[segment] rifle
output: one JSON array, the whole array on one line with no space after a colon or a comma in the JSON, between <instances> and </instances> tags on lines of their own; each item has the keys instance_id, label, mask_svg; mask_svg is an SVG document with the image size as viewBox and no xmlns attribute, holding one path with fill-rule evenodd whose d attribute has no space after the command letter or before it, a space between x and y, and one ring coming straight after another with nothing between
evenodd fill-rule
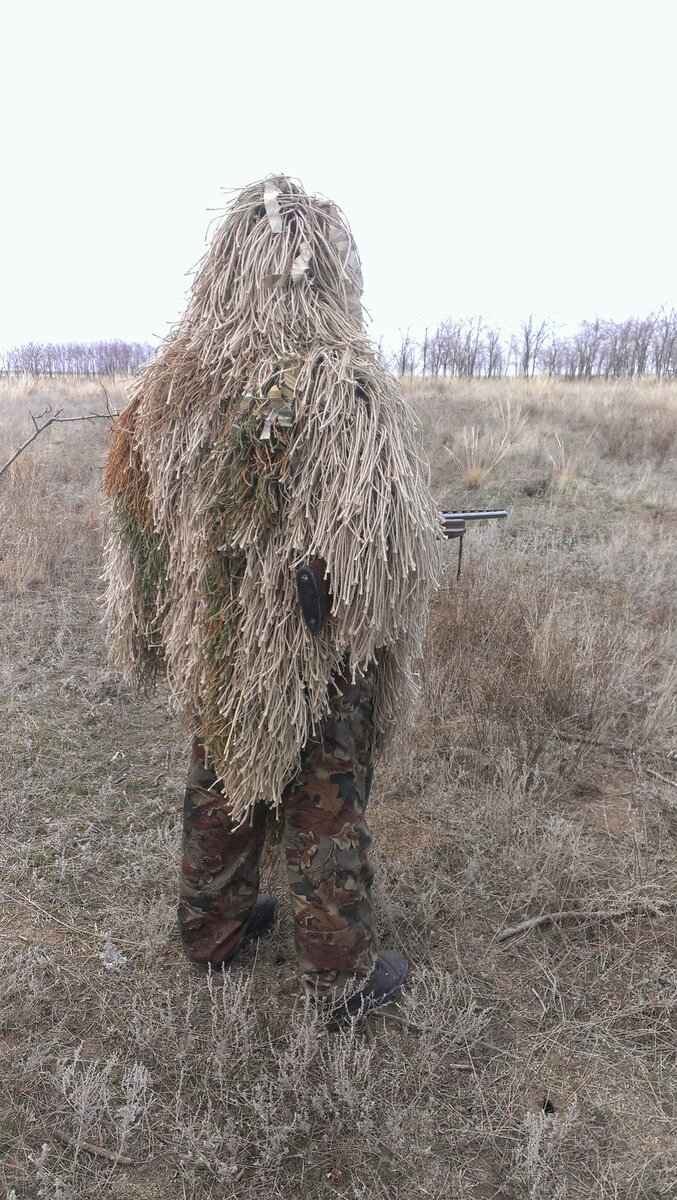
<instances>
[{"instance_id":1,"label":"rifle","mask_svg":"<svg viewBox=\"0 0 677 1200\"><path fill-rule=\"evenodd\" d=\"M469 512L441 512L440 517L445 535L448 539L459 538L459 550L457 574L457 579L460 575L461 571L464 535L467 531L466 526L467 521L476 521L488 519L500 519L508 517L507 510L480 510Z\"/></svg>"},{"instance_id":2,"label":"rifle","mask_svg":"<svg viewBox=\"0 0 677 1200\"><path fill-rule=\"evenodd\" d=\"M321 559L316 559L311 562L298 568L296 572L296 582L301 611L307 628L315 637L321 632L331 605L326 574L326 564ZM466 522L489 519L498 519L507 517L507 510L481 510L473 512L441 512L440 518L446 538L459 538L458 578L461 570L463 540L466 530Z\"/></svg>"}]
</instances>

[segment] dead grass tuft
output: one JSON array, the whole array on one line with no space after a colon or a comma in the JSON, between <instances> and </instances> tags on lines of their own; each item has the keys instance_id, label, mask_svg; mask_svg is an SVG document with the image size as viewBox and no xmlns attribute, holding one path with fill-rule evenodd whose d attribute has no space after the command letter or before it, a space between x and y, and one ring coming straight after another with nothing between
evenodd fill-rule
<instances>
[{"instance_id":1,"label":"dead grass tuft","mask_svg":"<svg viewBox=\"0 0 677 1200\"><path fill-rule=\"evenodd\" d=\"M511 448L512 442L508 431L500 432L482 432L474 426L469 428L464 427L455 438L453 448L444 446L457 468L466 487L473 489L488 481Z\"/></svg>"}]
</instances>

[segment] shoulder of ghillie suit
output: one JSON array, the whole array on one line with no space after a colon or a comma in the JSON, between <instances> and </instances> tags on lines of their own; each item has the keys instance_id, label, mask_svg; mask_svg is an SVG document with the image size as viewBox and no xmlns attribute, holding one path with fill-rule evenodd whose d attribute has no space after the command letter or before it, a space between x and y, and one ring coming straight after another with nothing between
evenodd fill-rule
<instances>
[{"instance_id":1,"label":"shoulder of ghillie suit","mask_svg":"<svg viewBox=\"0 0 677 1200\"><path fill-rule=\"evenodd\" d=\"M378 661L377 732L383 741L411 705L415 682L412 664L419 652L429 599L438 569L438 526L412 415L392 377L379 362L364 330L359 259L347 222L330 201L309 195L295 181L279 175L248 187L234 198L197 271L185 316L135 384L134 397L115 429L103 485L111 506L107 556L108 612L113 658L131 674L149 675L164 661L170 687L192 730L201 734L238 817L246 816L258 798L276 806L304 746L326 712L331 678L347 660L354 668ZM333 609L319 638L309 635L299 610L294 575L300 564L319 558L328 565Z\"/></svg>"}]
</instances>

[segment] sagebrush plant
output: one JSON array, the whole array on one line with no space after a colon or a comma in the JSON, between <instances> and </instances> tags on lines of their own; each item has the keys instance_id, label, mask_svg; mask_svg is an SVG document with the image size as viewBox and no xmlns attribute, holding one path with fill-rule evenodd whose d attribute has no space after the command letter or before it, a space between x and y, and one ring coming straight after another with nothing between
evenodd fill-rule
<instances>
[{"instance_id":1,"label":"sagebrush plant","mask_svg":"<svg viewBox=\"0 0 677 1200\"><path fill-rule=\"evenodd\" d=\"M436 495L453 507L508 507L508 521L470 531L458 582L453 544L428 629L420 709L411 736L378 765L371 804L377 913L384 943L404 949L413 965L401 1002L370 1022L328 1037L299 988L278 852L270 848L264 882L282 901L275 935L249 948L222 981L196 974L181 958L175 924L181 799L189 749L163 694L137 694L106 665L99 615L101 536L96 495L104 448L104 424L53 429L20 457L0 484L0 736L2 899L0 950L0 1184L16 1200L131 1200L277 1197L334 1200L480 1200L657 1200L675 1192L673 1020L677 1001L675 914L649 906L676 896L675 466L668 455L659 463L649 434L675 419L677 386L501 380L413 383ZM489 480L472 489L444 449L465 426L499 442L506 432L500 401L527 420ZM97 388L38 380L28 401L3 401L2 441L8 453L31 432L27 411L52 400L75 414L95 407ZM499 944L496 934L526 917L564 909L628 914L612 919L568 920ZM550 479L560 443L576 466L577 485L553 496Z\"/></svg>"}]
</instances>

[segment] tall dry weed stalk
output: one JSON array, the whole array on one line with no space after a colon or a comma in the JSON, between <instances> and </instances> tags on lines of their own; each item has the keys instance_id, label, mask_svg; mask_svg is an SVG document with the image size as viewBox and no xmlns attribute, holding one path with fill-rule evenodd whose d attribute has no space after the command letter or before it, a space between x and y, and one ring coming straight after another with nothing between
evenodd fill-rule
<instances>
[{"instance_id":1,"label":"tall dry weed stalk","mask_svg":"<svg viewBox=\"0 0 677 1200\"><path fill-rule=\"evenodd\" d=\"M556 454L546 451L551 467L550 481L551 491L559 494L570 491L580 483L577 471L580 454L586 449L593 435L591 433L584 446L577 454L568 454L559 433L554 434L557 447Z\"/></svg>"},{"instance_id":2,"label":"tall dry weed stalk","mask_svg":"<svg viewBox=\"0 0 677 1200\"><path fill-rule=\"evenodd\" d=\"M579 603L556 584L544 564L536 572L521 558L513 564L504 554L469 566L458 584L451 578L440 593L433 611L429 643L435 658L433 727L439 720L439 711L450 713L449 736L467 745L469 740L488 762L493 748L505 745L530 772L546 750L556 748L558 739L625 738L631 712L636 730L641 727L657 686L663 696L664 676L655 663L662 660L663 631L640 637L627 619L627 609L609 610L602 596L595 605ZM445 699L440 705L440 687Z\"/></svg>"},{"instance_id":3,"label":"tall dry weed stalk","mask_svg":"<svg viewBox=\"0 0 677 1200\"><path fill-rule=\"evenodd\" d=\"M521 404L515 402L513 397L499 398L495 406L498 429L482 429L477 426L463 427L456 436L452 447L444 447L459 471L465 487L474 489L489 481L496 469L522 435L526 424L526 418L523 414Z\"/></svg>"},{"instance_id":4,"label":"tall dry weed stalk","mask_svg":"<svg viewBox=\"0 0 677 1200\"><path fill-rule=\"evenodd\" d=\"M38 382L33 376L26 373L18 373L0 378L0 413L6 412L8 406L26 401L36 389Z\"/></svg>"},{"instance_id":5,"label":"tall dry weed stalk","mask_svg":"<svg viewBox=\"0 0 677 1200\"><path fill-rule=\"evenodd\" d=\"M505 458L511 447L512 443L508 433L484 432L472 425L469 429L465 426L455 438L453 448L445 446L446 450L460 473L461 479L466 487L473 489L488 481L498 465Z\"/></svg>"}]
</instances>

